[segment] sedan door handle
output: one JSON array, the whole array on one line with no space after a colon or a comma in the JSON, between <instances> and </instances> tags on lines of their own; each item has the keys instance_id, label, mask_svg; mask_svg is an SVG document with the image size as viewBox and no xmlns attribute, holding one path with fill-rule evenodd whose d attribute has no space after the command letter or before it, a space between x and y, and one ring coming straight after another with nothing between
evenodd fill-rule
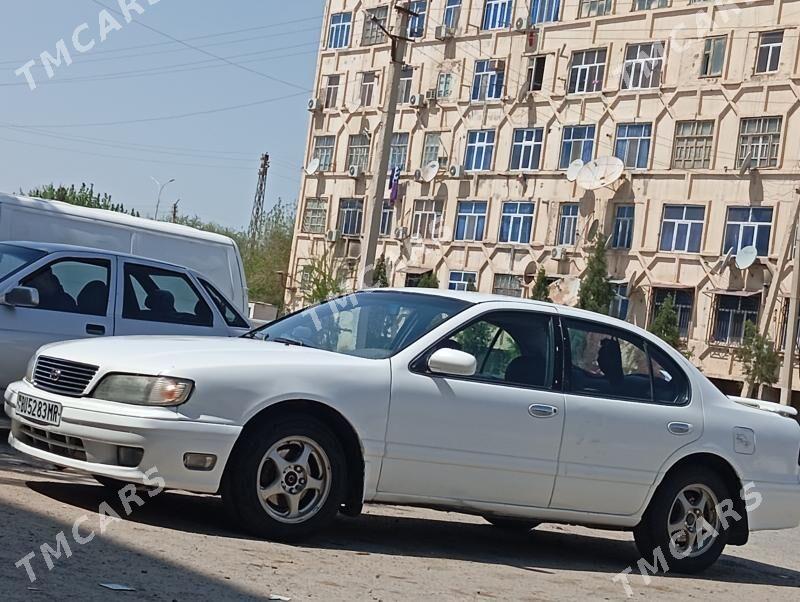
<instances>
[{"instance_id":1,"label":"sedan door handle","mask_svg":"<svg viewBox=\"0 0 800 602\"><path fill-rule=\"evenodd\" d=\"M691 424L683 422L670 422L667 427L670 433L677 435L684 435L688 434L692 431L693 427Z\"/></svg>"},{"instance_id":2,"label":"sedan door handle","mask_svg":"<svg viewBox=\"0 0 800 602\"><path fill-rule=\"evenodd\" d=\"M546 418L554 416L558 413L558 408L554 406L541 404L531 404L528 409L529 414L533 417L540 418Z\"/></svg>"},{"instance_id":3,"label":"sedan door handle","mask_svg":"<svg viewBox=\"0 0 800 602\"><path fill-rule=\"evenodd\" d=\"M86 333L90 335L100 336L105 335L106 331L105 326L101 325L93 324L86 324Z\"/></svg>"}]
</instances>

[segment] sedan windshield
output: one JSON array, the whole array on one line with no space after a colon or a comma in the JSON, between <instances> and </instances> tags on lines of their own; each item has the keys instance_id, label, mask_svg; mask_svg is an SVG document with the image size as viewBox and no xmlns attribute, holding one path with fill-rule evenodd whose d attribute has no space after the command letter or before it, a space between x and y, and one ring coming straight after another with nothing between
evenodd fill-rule
<instances>
[{"instance_id":1,"label":"sedan windshield","mask_svg":"<svg viewBox=\"0 0 800 602\"><path fill-rule=\"evenodd\" d=\"M0 282L4 280L21 269L43 257L46 253L40 250L14 245L4 244L0 244Z\"/></svg>"},{"instance_id":2,"label":"sedan windshield","mask_svg":"<svg viewBox=\"0 0 800 602\"><path fill-rule=\"evenodd\" d=\"M366 291L344 296L298 312L250 333L250 337L315 348L366 358L381 359L389 357L400 351L440 324L469 306L468 302L443 296L389 291Z\"/></svg>"}]
</instances>

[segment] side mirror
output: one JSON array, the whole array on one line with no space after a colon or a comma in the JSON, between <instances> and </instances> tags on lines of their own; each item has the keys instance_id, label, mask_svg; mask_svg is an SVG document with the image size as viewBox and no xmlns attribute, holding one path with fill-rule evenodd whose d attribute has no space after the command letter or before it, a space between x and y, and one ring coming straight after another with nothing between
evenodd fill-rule
<instances>
[{"instance_id":1,"label":"side mirror","mask_svg":"<svg viewBox=\"0 0 800 602\"><path fill-rule=\"evenodd\" d=\"M475 374L477 366L477 361L475 357L470 354L450 348L444 348L436 351L428 358L428 369L435 374L459 376L471 376Z\"/></svg>"},{"instance_id":2,"label":"side mirror","mask_svg":"<svg viewBox=\"0 0 800 602\"><path fill-rule=\"evenodd\" d=\"M37 289L29 287L18 286L11 289L2 296L2 303L12 307L34 308L39 305L39 293Z\"/></svg>"}]
</instances>

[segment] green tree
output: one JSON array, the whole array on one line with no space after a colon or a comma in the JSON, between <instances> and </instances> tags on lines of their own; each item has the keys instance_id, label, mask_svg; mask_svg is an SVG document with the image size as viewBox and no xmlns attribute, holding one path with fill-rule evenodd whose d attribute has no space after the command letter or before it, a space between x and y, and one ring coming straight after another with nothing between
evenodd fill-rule
<instances>
[{"instance_id":1,"label":"green tree","mask_svg":"<svg viewBox=\"0 0 800 602\"><path fill-rule=\"evenodd\" d=\"M683 342L681 338L678 319L678 315L676 311L673 296L669 294L657 311L648 330L675 348L680 350L683 346Z\"/></svg>"},{"instance_id":2,"label":"green tree","mask_svg":"<svg viewBox=\"0 0 800 602\"><path fill-rule=\"evenodd\" d=\"M139 213L132 209L126 209L123 204L113 202L111 195L107 193L95 193L93 184L88 185L83 182L78 190L73 184L68 189L62 185L56 187L52 184L33 189L28 192L28 196L49 200L54 200L78 206L108 210L132 215L138 217Z\"/></svg>"},{"instance_id":3,"label":"green tree","mask_svg":"<svg viewBox=\"0 0 800 602\"><path fill-rule=\"evenodd\" d=\"M422 275L416 287L423 288L439 288L439 282L437 276L432 272L427 272Z\"/></svg>"},{"instance_id":4,"label":"green tree","mask_svg":"<svg viewBox=\"0 0 800 602\"><path fill-rule=\"evenodd\" d=\"M389 286L385 256L382 253L376 262L372 275L373 281L373 286L381 288L385 288Z\"/></svg>"},{"instance_id":5,"label":"green tree","mask_svg":"<svg viewBox=\"0 0 800 602\"><path fill-rule=\"evenodd\" d=\"M327 252L322 255L314 257L304 266L301 287L301 292L307 304L311 305L321 303L339 295L343 294L344 290L338 276L340 262L331 254Z\"/></svg>"},{"instance_id":6,"label":"green tree","mask_svg":"<svg viewBox=\"0 0 800 602\"><path fill-rule=\"evenodd\" d=\"M781 358L770 338L759 333L756 325L750 321L746 321L742 343L736 353L737 358L741 363L746 382L759 388L763 385L773 385L778 379L778 373L781 363Z\"/></svg>"},{"instance_id":7,"label":"green tree","mask_svg":"<svg viewBox=\"0 0 800 602\"><path fill-rule=\"evenodd\" d=\"M594 246L588 260L586 269L583 275L579 293L578 307L584 309L607 315L610 309L610 305L613 298L613 290L609 279L606 256L605 239L599 231L594 241Z\"/></svg>"},{"instance_id":8,"label":"green tree","mask_svg":"<svg viewBox=\"0 0 800 602\"><path fill-rule=\"evenodd\" d=\"M546 275L545 269L540 267L537 273L530 295L531 299L540 301L551 302L549 295L549 286Z\"/></svg>"}]
</instances>

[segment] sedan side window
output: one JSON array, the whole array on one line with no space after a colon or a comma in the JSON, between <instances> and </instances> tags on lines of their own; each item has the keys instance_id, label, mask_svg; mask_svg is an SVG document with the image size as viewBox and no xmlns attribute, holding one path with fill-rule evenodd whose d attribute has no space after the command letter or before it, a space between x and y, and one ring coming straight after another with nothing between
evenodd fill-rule
<instances>
[{"instance_id":1,"label":"sedan side window","mask_svg":"<svg viewBox=\"0 0 800 602\"><path fill-rule=\"evenodd\" d=\"M130 263L125 263L124 274L123 317L129 319L209 327L213 326L213 313L187 276L181 273L154 267Z\"/></svg>"},{"instance_id":2,"label":"sedan side window","mask_svg":"<svg viewBox=\"0 0 800 602\"><path fill-rule=\"evenodd\" d=\"M36 309L105 317L107 313L109 294L110 262L106 260L82 259L65 259L55 261L38 270L21 281L19 285L36 289L39 294L39 303Z\"/></svg>"}]
</instances>

